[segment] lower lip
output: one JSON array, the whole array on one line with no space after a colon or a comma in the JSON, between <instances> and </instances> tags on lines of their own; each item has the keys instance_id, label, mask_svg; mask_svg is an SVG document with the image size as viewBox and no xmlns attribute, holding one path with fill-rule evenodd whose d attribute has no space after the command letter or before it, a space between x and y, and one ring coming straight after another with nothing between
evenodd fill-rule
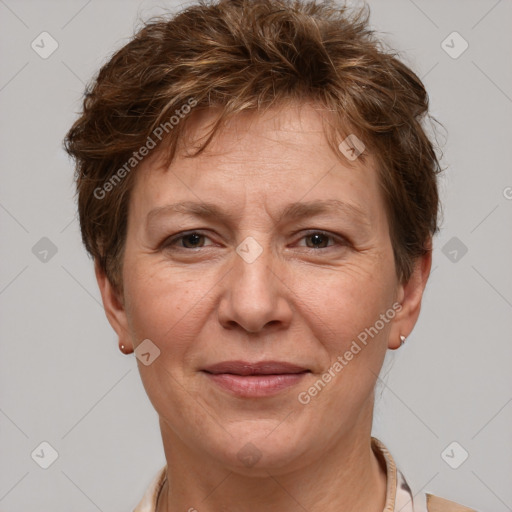
<instances>
[{"instance_id":1,"label":"lower lip","mask_svg":"<svg viewBox=\"0 0 512 512\"><path fill-rule=\"evenodd\" d=\"M219 386L238 396L245 397L263 397L273 395L277 393L293 386L300 382L308 372L292 374L264 375L243 376L230 374L212 374L205 372L210 379Z\"/></svg>"}]
</instances>

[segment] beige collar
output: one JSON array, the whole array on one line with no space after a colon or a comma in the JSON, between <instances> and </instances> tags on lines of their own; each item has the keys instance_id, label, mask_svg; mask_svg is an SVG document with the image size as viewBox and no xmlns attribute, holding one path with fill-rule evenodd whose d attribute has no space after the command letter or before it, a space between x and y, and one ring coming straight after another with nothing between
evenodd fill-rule
<instances>
[{"instance_id":1,"label":"beige collar","mask_svg":"<svg viewBox=\"0 0 512 512\"><path fill-rule=\"evenodd\" d=\"M411 490L402 473L397 468L393 458L383 443L377 439L372 437L372 447L379 461L386 467L387 483L386 498L384 512L427 512L426 494L422 494L414 497Z\"/></svg>"}]
</instances>

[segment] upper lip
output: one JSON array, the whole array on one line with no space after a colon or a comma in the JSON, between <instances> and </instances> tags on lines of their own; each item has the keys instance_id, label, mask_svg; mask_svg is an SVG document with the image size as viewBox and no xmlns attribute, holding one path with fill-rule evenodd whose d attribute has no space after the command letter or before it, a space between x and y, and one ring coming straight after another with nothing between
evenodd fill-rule
<instances>
[{"instance_id":1,"label":"upper lip","mask_svg":"<svg viewBox=\"0 0 512 512\"><path fill-rule=\"evenodd\" d=\"M225 373L244 376L257 375L288 374L294 374L308 372L308 369L291 363L278 361L262 361L253 363L244 361L224 361L204 368L203 371L213 374L221 374Z\"/></svg>"}]
</instances>

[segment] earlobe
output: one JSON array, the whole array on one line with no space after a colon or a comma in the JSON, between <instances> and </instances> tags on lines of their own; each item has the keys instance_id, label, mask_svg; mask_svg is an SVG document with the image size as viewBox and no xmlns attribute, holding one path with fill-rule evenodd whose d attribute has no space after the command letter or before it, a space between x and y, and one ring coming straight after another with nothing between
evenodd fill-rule
<instances>
[{"instance_id":1,"label":"earlobe","mask_svg":"<svg viewBox=\"0 0 512 512\"><path fill-rule=\"evenodd\" d=\"M129 333L127 318L123 299L109 280L105 273L100 267L99 263L95 260L95 273L102 298L105 313L110 324L117 334L119 339L119 347L122 352L126 354L133 352L133 345Z\"/></svg>"},{"instance_id":2,"label":"earlobe","mask_svg":"<svg viewBox=\"0 0 512 512\"><path fill-rule=\"evenodd\" d=\"M427 253L417 258L415 262L413 271L408 281L399 285L398 295L402 308L396 316L390 331L390 335L388 345L388 349L396 349L403 345L403 344L412 331L416 323L419 316L423 294L430 272L432 261L432 253L431 244L429 244L429 249Z\"/></svg>"}]
</instances>

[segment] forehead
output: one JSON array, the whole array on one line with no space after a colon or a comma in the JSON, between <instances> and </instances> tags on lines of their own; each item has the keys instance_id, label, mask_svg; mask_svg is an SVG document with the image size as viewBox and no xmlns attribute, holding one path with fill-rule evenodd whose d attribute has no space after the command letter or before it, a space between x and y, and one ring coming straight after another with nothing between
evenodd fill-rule
<instances>
[{"instance_id":1,"label":"forehead","mask_svg":"<svg viewBox=\"0 0 512 512\"><path fill-rule=\"evenodd\" d=\"M292 105L261 112L244 112L232 118L227 125L217 132L204 151L193 157L186 156L203 141L216 118L215 110L195 113L187 122L185 134L171 165L166 167L156 154L141 163L137 171L132 198L138 213L147 215L149 210L178 202L216 203L225 210L252 203L278 218L291 203L310 202L325 200L333 205L336 201L345 203L354 211L359 210L369 223L383 214L383 203L374 162L370 155L365 155L365 160L347 161L342 154L335 154L327 141L323 113L315 106L304 104L299 107Z\"/></svg>"}]
</instances>

